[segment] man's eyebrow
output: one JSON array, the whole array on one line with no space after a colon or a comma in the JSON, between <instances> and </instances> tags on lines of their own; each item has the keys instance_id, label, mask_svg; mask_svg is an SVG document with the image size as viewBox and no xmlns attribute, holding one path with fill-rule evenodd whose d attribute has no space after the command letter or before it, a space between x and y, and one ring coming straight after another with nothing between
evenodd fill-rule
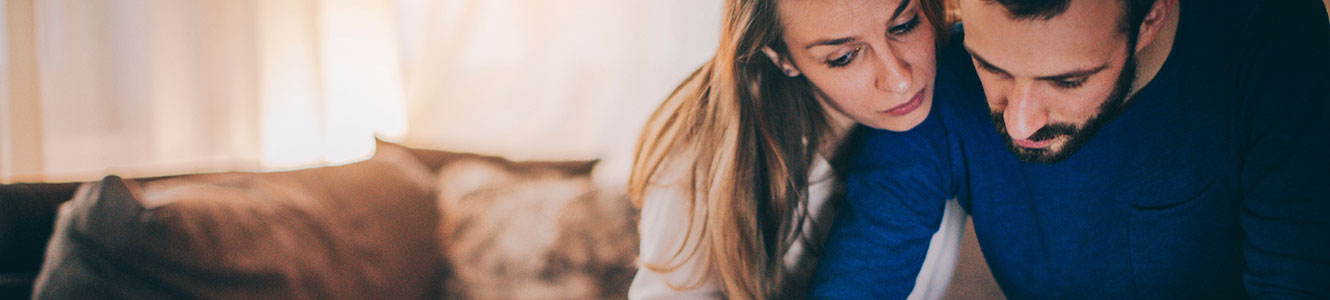
<instances>
[{"instance_id":1,"label":"man's eyebrow","mask_svg":"<svg viewBox=\"0 0 1330 300\"><path fill-rule=\"evenodd\" d=\"M967 45L963 45L965 49L979 64L983 68L997 73L1006 74L1010 75L1010 73L1003 69L992 64L986 60Z\"/></svg>"},{"instance_id":2,"label":"man's eyebrow","mask_svg":"<svg viewBox=\"0 0 1330 300\"><path fill-rule=\"evenodd\" d=\"M1061 81L1073 78L1090 76L1107 69L1108 65L1106 64L1100 66L1069 71L1059 74L1054 75L1037 77L1036 80L1051 81Z\"/></svg>"},{"instance_id":3,"label":"man's eyebrow","mask_svg":"<svg viewBox=\"0 0 1330 300\"><path fill-rule=\"evenodd\" d=\"M1099 66L1068 71L1060 74L1036 77L1035 80L1048 81L1060 81L1078 77L1083 77L1096 74L1108 68L1107 63ZM1006 74L1010 75L1010 73L986 60L972 49L967 46L964 46L967 51L979 64L983 68L998 73Z\"/></svg>"},{"instance_id":4,"label":"man's eyebrow","mask_svg":"<svg viewBox=\"0 0 1330 300\"><path fill-rule=\"evenodd\" d=\"M843 37L841 38L834 38L820 39L808 44L804 49L809 49L817 46L830 45L841 45L858 39L855 37ZM910 4L912 0L903 0L896 8L891 16L888 20L889 22L894 20L901 15Z\"/></svg>"}]
</instances>

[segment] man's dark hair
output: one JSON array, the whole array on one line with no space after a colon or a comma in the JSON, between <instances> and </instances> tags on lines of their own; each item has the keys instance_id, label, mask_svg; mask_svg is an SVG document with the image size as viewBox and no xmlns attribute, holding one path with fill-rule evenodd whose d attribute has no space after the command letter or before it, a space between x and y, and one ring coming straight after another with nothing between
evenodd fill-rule
<instances>
[{"instance_id":1,"label":"man's dark hair","mask_svg":"<svg viewBox=\"0 0 1330 300\"><path fill-rule=\"evenodd\" d=\"M983 0L991 4L998 4L1005 8L1012 19L1021 20L1046 20L1054 18L1066 11L1070 4L1071 0ZM1143 20L1157 0L1119 0L1124 6L1126 12L1119 25L1121 31L1128 34L1129 38L1134 40Z\"/></svg>"}]
</instances>

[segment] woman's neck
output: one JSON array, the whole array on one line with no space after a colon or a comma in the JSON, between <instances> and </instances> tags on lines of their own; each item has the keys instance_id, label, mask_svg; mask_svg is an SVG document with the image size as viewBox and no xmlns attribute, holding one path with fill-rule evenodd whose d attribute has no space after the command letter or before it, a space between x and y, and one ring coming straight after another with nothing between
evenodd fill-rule
<instances>
[{"instance_id":1,"label":"woman's neck","mask_svg":"<svg viewBox=\"0 0 1330 300\"><path fill-rule=\"evenodd\" d=\"M818 153L823 159L832 160L839 151L841 145L855 125L855 121L829 105L824 101L819 101L823 109L826 113L829 130L828 135L819 146Z\"/></svg>"}]
</instances>

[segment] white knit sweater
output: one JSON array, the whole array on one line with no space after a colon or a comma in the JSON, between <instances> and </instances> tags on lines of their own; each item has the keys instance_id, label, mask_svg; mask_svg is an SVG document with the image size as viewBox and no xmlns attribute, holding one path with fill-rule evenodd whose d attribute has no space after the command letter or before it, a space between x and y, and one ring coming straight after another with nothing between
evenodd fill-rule
<instances>
[{"instance_id":1,"label":"white knit sweater","mask_svg":"<svg viewBox=\"0 0 1330 300\"><path fill-rule=\"evenodd\" d=\"M672 272L662 273L646 269L645 264L675 265L675 256L688 229L689 205L678 173L673 176L662 176L658 182L674 183L654 186L647 190L641 213L640 229L641 237L638 271L629 290L629 299L721 299L722 285L713 277L708 277L706 281L696 284L703 276L708 264L704 255L694 255ZM791 298L801 298L816 263L815 257L807 255L809 243L822 243L837 209L828 203L840 184L826 159L817 156L813 165L808 192L811 218L805 218L803 237L795 242L784 258L784 265L790 277L785 282L792 287L785 289ZM945 294L955 264L966 215L954 199L948 201L940 228L933 236L923 265L909 299L941 299ZM694 247L707 247L707 242L698 240L698 236L693 234L688 251L692 251ZM671 288L670 284L677 286L694 286L690 289L678 290Z\"/></svg>"}]
</instances>

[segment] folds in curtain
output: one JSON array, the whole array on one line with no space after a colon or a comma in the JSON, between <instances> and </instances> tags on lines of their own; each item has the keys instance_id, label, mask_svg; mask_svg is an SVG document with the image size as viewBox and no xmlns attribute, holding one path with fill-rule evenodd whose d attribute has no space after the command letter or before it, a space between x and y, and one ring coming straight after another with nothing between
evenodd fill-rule
<instances>
[{"instance_id":1,"label":"folds in curtain","mask_svg":"<svg viewBox=\"0 0 1330 300\"><path fill-rule=\"evenodd\" d=\"M401 70L393 2L386 0L4 0L4 36L0 101L0 182L86 180L108 173L142 176L229 170L269 170L343 163L367 157L373 152L374 136L400 138L406 129Z\"/></svg>"},{"instance_id":2,"label":"folds in curtain","mask_svg":"<svg viewBox=\"0 0 1330 300\"><path fill-rule=\"evenodd\" d=\"M646 116L680 80L712 54L718 37L720 0L255 0L2 0L5 19L0 105L0 182L86 180L108 173L141 176L228 170L269 170L342 163L369 156L375 136L404 139L411 146L502 155L516 159L604 159L612 182L626 176L634 141Z\"/></svg>"}]
</instances>

